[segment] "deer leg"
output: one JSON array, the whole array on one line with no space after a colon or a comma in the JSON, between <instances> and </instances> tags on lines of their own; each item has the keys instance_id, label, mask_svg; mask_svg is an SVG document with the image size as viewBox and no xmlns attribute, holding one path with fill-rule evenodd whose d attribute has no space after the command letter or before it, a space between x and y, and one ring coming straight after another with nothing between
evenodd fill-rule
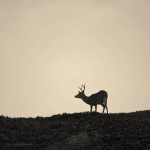
<instances>
[{"instance_id":1,"label":"deer leg","mask_svg":"<svg viewBox=\"0 0 150 150\"><path fill-rule=\"evenodd\" d=\"M108 109L106 104L107 115L108 113Z\"/></svg>"},{"instance_id":2,"label":"deer leg","mask_svg":"<svg viewBox=\"0 0 150 150\"><path fill-rule=\"evenodd\" d=\"M102 103L103 109L102 113L104 113L105 107L107 107L103 104Z\"/></svg>"},{"instance_id":3,"label":"deer leg","mask_svg":"<svg viewBox=\"0 0 150 150\"><path fill-rule=\"evenodd\" d=\"M102 112L103 114L105 110L105 106L103 106L103 112Z\"/></svg>"},{"instance_id":4,"label":"deer leg","mask_svg":"<svg viewBox=\"0 0 150 150\"><path fill-rule=\"evenodd\" d=\"M89 111L92 112L92 110L93 106L91 104L90 106L91 110Z\"/></svg>"},{"instance_id":5,"label":"deer leg","mask_svg":"<svg viewBox=\"0 0 150 150\"><path fill-rule=\"evenodd\" d=\"M95 112L97 112L97 105L95 105Z\"/></svg>"}]
</instances>

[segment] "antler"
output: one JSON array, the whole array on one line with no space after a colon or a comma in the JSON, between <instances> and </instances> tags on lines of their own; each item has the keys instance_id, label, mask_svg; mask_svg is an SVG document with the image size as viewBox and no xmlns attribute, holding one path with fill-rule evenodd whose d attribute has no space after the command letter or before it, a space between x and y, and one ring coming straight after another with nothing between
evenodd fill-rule
<instances>
[{"instance_id":1,"label":"antler","mask_svg":"<svg viewBox=\"0 0 150 150\"><path fill-rule=\"evenodd\" d=\"M79 88L81 91L82 93L82 85L80 89L80 86Z\"/></svg>"},{"instance_id":2,"label":"antler","mask_svg":"<svg viewBox=\"0 0 150 150\"><path fill-rule=\"evenodd\" d=\"M83 92L85 89L85 82L84 85L82 85L84 89Z\"/></svg>"},{"instance_id":3,"label":"antler","mask_svg":"<svg viewBox=\"0 0 150 150\"><path fill-rule=\"evenodd\" d=\"M79 88L81 91L81 92L85 90L85 84L81 86L81 89L79 86ZM84 89L82 90L82 86Z\"/></svg>"}]
</instances>

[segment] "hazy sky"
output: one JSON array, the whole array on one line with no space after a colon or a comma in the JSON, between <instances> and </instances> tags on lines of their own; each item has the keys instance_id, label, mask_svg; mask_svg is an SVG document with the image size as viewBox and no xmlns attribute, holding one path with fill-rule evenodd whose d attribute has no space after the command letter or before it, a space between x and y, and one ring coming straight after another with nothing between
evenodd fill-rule
<instances>
[{"instance_id":1,"label":"hazy sky","mask_svg":"<svg viewBox=\"0 0 150 150\"><path fill-rule=\"evenodd\" d=\"M85 92L88 96L101 90L106 90L108 93L108 108L110 113L119 112L128 112L132 111L150 109L150 18L150 0L31 0L0 0L0 115L15 117L23 117L50 116L54 114L67 112L68 113L90 111L90 106L84 103L82 100L74 98L78 91L78 87L85 82L86 88ZM102 107L98 105L98 111L102 113Z\"/></svg>"}]
</instances>

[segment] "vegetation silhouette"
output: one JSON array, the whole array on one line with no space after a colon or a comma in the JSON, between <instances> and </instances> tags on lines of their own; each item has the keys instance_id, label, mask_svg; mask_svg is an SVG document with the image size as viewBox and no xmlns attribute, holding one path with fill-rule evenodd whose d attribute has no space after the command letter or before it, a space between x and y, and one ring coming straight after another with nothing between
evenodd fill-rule
<instances>
[{"instance_id":1,"label":"vegetation silhouette","mask_svg":"<svg viewBox=\"0 0 150 150\"><path fill-rule=\"evenodd\" d=\"M80 87L78 88L82 91L78 91L80 92L74 97L77 98L81 98L85 103L90 105L90 110L92 113L92 109L94 105L95 107L95 112L97 112L97 105L101 105L103 108L102 114L103 113L104 113L106 107L107 113L108 115L107 101L108 95L106 91L102 90L97 93L93 94L90 96L89 97L85 95L84 90L85 92L85 84L81 86L81 89ZM82 89L83 86L83 91Z\"/></svg>"},{"instance_id":2,"label":"vegetation silhouette","mask_svg":"<svg viewBox=\"0 0 150 150\"><path fill-rule=\"evenodd\" d=\"M150 149L150 111L142 111L140 112L128 113L110 114L103 114L95 112L89 113L89 112L69 114L66 113L43 118L44 117L28 118L13 118L2 116L0 116L0 150L38 150L85 150L119 150L134 150L132 149L141 150L146 150Z\"/></svg>"}]
</instances>

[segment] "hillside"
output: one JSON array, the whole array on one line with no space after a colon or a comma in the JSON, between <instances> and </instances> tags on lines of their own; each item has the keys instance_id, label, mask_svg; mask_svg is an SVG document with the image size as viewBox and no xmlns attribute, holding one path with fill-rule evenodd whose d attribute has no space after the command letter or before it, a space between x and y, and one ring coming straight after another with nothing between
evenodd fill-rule
<instances>
[{"instance_id":1,"label":"hillside","mask_svg":"<svg viewBox=\"0 0 150 150\"><path fill-rule=\"evenodd\" d=\"M29 118L12 118L0 116L0 150L6 149L7 150L32 150L36 149L41 150L84 150L127 150L134 149L139 150L146 149L150 149L150 111L141 111L137 112L130 113L110 114L90 113L88 112L82 113L66 114L66 113L44 118L43 117Z\"/></svg>"}]
</instances>

